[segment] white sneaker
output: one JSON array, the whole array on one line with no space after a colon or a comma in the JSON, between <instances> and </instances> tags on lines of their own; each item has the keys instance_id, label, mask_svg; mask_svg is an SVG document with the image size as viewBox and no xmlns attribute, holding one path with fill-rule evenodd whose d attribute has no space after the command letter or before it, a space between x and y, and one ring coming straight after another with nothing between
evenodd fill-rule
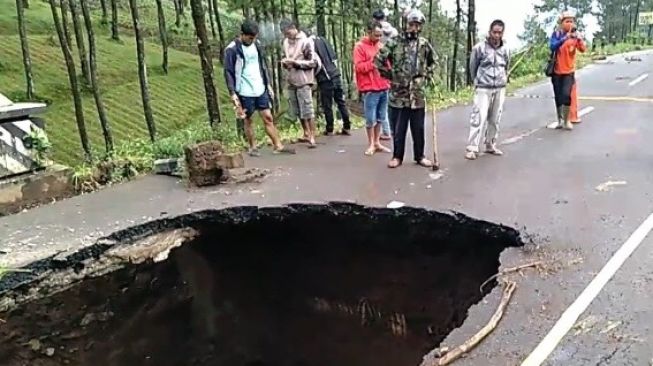
<instances>
[{"instance_id":1,"label":"white sneaker","mask_svg":"<svg viewBox=\"0 0 653 366\"><path fill-rule=\"evenodd\" d=\"M475 152L471 151L467 151L465 155L465 158L469 160L476 160L477 158L477 154Z\"/></svg>"}]
</instances>

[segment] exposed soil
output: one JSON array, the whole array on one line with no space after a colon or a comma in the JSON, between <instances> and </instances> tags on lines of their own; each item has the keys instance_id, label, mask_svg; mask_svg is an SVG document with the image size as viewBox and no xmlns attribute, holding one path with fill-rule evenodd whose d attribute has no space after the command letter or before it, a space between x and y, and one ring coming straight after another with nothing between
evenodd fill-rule
<instances>
[{"instance_id":1,"label":"exposed soil","mask_svg":"<svg viewBox=\"0 0 653 366\"><path fill-rule=\"evenodd\" d=\"M206 215L195 221L185 219L200 235L171 252L168 261L128 266L104 276L85 280L63 292L25 304L0 317L0 358L6 366L31 365L134 365L317 366L418 365L423 357L466 319L468 308L483 298L478 285L497 272L500 252L508 246L522 245L515 230L463 217L411 209L366 209L352 205L339 207L285 208L242 211L240 215L227 214ZM485 286L488 292L496 284Z\"/></svg>"}]
</instances>

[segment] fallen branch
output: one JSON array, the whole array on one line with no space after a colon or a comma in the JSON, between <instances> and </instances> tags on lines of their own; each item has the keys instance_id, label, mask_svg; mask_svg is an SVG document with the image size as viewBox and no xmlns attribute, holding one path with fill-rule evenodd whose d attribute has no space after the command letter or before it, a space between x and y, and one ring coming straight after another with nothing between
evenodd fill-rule
<instances>
[{"instance_id":1,"label":"fallen branch","mask_svg":"<svg viewBox=\"0 0 653 366\"><path fill-rule=\"evenodd\" d=\"M496 328L503 315L516 287L516 282L508 281L504 283L503 295L500 304L488 323L473 336L461 345L452 350L444 349L440 350L439 354L434 358L432 362L423 363L422 366L441 366L448 365L461 357L475 347Z\"/></svg>"},{"instance_id":2,"label":"fallen branch","mask_svg":"<svg viewBox=\"0 0 653 366\"><path fill-rule=\"evenodd\" d=\"M483 292L483 288L491 281L497 278L497 277L505 275L511 273L520 271L520 270L528 268L541 266L545 262L541 261L535 261L537 262L533 262L521 265L515 267L507 268L502 270L496 274L495 274L482 283L480 287L480 292Z\"/></svg>"}]
</instances>

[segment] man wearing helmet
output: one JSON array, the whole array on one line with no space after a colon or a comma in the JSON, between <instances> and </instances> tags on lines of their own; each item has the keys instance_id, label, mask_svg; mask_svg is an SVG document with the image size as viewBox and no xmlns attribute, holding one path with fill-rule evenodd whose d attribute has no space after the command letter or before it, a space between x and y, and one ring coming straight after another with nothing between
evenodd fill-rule
<instances>
[{"instance_id":1,"label":"man wearing helmet","mask_svg":"<svg viewBox=\"0 0 653 366\"><path fill-rule=\"evenodd\" d=\"M433 163L425 157L424 151L425 141L425 127L426 91L427 83L433 80L435 65L435 53L429 41L420 35L425 18L422 12L414 8L404 14L404 30L402 34L388 42L375 57L375 65L383 77L391 81L389 100L390 109L389 114L393 135L394 148L393 157L387 165L391 168L396 168L402 164L404 156L407 130L410 125L413 142L413 158L417 164L426 167L432 167Z\"/></svg>"},{"instance_id":2,"label":"man wearing helmet","mask_svg":"<svg viewBox=\"0 0 653 366\"><path fill-rule=\"evenodd\" d=\"M553 33L550 39L550 49L555 55L555 65L553 74L551 78L554 91L558 121L557 129L573 130L570 118L570 109L572 101L572 90L575 83L576 55L576 51L586 52L586 45L580 37L574 23L575 17L570 11L565 11L560 15L559 20L560 25L558 30Z\"/></svg>"}]
</instances>

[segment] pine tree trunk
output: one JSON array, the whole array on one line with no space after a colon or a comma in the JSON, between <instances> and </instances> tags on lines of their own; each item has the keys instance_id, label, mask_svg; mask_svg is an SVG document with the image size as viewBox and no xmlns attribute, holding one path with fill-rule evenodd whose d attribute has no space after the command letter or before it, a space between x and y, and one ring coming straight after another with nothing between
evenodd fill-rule
<instances>
[{"instance_id":1,"label":"pine tree trunk","mask_svg":"<svg viewBox=\"0 0 653 366\"><path fill-rule=\"evenodd\" d=\"M150 139L154 143L156 136L156 129L150 102L149 90L145 60L144 44L138 11L137 0L129 0L137 48L138 70L143 108Z\"/></svg>"},{"instance_id":2,"label":"pine tree trunk","mask_svg":"<svg viewBox=\"0 0 653 366\"><path fill-rule=\"evenodd\" d=\"M219 48L220 62L223 62L224 54L224 48L226 47L225 42L225 37L218 6L218 0L208 0L213 2L213 10L214 10L217 29L219 40Z\"/></svg>"},{"instance_id":3,"label":"pine tree trunk","mask_svg":"<svg viewBox=\"0 0 653 366\"><path fill-rule=\"evenodd\" d=\"M475 0L468 0L468 19L467 32L466 67L466 85L471 85L472 83L471 73L469 68L469 64L471 56L471 52L475 42L476 29L475 12Z\"/></svg>"},{"instance_id":4,"label":"pine tree trunk","mask_svg":"<svg viewBox=\"0 0 653 366\"><path fill-rule=\"evenodd\" d=\"M120 40L119 36L118 23L118 8L117 4L118 0L110 0L111 2L112 21L111 24L111 39L118 41Z\"/></svg>"},{"instance_id":5,"label":"pine tree trunk","mask_svg":"<svg viewBox=\"0 0 653 366\"><path fill-rule=\"evenodd\" d=\"M87 86L91 86L91 79L90 75L89 66L88 56L86 52L85 42L82 28L82 24L79 17L79 14L76 3L77 0L67 0L69 4L74 30L76 43L77 45L82 73L82 77L84 82Z\"/></svg>"},{"instance_id":6,"label":"pine tree trunk","mask_svg":"<svg viewBox=\"0 0 653 366\"><path fill-rule=\"evenodd\" d=\"M77 78L73 56L63 30L62 24L59 19L55 0L49 0L54 23L67 69L75 110L76 121L81 142L82 147L87 161L91 161L91 150L88 135L86 129L84 118L82 101L77 79Z\"/></svg>"},{"instance_id":7,"label":"pine tree trunk","mask_svg":"<svg viewBox=\"0 0 653 366\"><path fill-rule=\"evenodd\" d=\"M633 31L636 31L638 26L639 20L638 21L639 17L640 10L641 0L636 0L636 6L633 23L632 28L633 26Z\"/></svg>"},{"instance_id":8,"label":"pine tree trunk","mask_svg":"<svg viewBox=\"0 0 653 366\"><path fill-rule=\"evenodd\" d=\"M299 28L300 26L299 18L299 14L298 1L296 0L292 0L293 6L293 19L296 27Z\"/></svg>"},{"instance_id":9,"label":"pine tree trunk","mask_svg":"<svg viewBox=\"0 0 653 366\"><path fill-rule=\"evenodd\" d=\"M175 24L178 29L181 25L181 21L182 11L180 3L181 3L181 0L173 0L175 11L176 18L175 23Z\"/></svg>"},{"instance_id":10,"label":"pine tree trunk","mask_svg":"<svg viewBox=\"0 0 653 366\"><path fill-rule=\"evenodd\" d=\"M66 39L67 43L71 48L72 46L72 42L71 35L69 30L68 11L67 0L60 0L59 6L61 10L61 20L63 32Z\"/></svg>"},{"instance_id":11,"label":"pine tree trunk","mask_svg":"<svg viewBox=\"0 0 653 366\"><path fill-rule=\"evenodd\" d=\"M105 147L107 154L111 154L114 147L112 134L110 126L102 100L97 75L95 38L93 29L91 16L85 0L80 0L82 11L87 32L87 36L89 45L89 60L91 83L95 102L105 142Z\"/></svg>"},{"instance_id":12,"label":"pine tree trunk","mask_svg":"<svg viewBox=\"0 0 653 366\"><path fill-rule=\"evenodd\" d=\"M209 21L211 29L213 39L215 40L217 39L217 35L215 26L214 21L214 16L215 14L213 10L213 1L211 0L207 0L209 19Z\"/></svg>"},{"instance_id":13,"label":"pine tree trunk","mask_svg":"<svg viewBox=\"0 0 653 366\"><path fill-rule=\"evenodd\" d=\"M18 27L21 44L22 57L23 61L26 83L26 96L28 100L34 100L34 86L31 63L31 58L29 50L29 45L26 30L24 15L24 4L22 0L16 0L17 13Z\"/></svg>"},{"instance_id":14,"label":"pine tree trunk","mask_svg":"<svg viewBox=\"0 0 653 366\"><path fill-rule=\"evenodd\" d=\"M107 24L108 22L108 15L107 11L106 0L100 0L101 9L102 13L101 24Z\"/></svg>"},{"instance_id":15,"label":"pine tree trunk","mask_svg":"<svg viewBox=\"0 0 653 366\"><path fill-rule=\"evenodd\" d=\"M162 0L156 0L159 32L163 55L162 56L162 67L164 74L168 75L168 43L167 30L166 26L164 8L163 10Z\"/></svg>"},{"instance_id":16,"label":"pine tree trunk","mask_svg":"<svg viewBox=\"0 0 653 366\"><path fill-rule=\"evenodd\" d=\"M217 91L213 79L213 69L212 60L205 22L204 11L201 0L191 0L191 10L198 41L198 48L201 64L205 89L205 93L210 124L220 123L221 119L219 105L217 101Z\"/></svg>"},{"instance_id":17,"label":"pine tree trunk","mask_svg":"<svg viewBox=\"0 0 653 366\"><path fill-rule=\"evenodd\" d=\"M460 3L460 0L456 0L456 5L457 5L455 26L454 33L454 40L452 60L452 68L450 71L450 90L454 92L456 91L457 63L459 37L460 35L460 27L461 23L462 11Z\"/></svg>"},{"instance_id":18,"label":"pine tree trunk","mask_svg":"<svg viewBox=\"0 0 653 366\"><path fill-rule=\"evenodd\" d=\"M326 32L327 34L326 27L326 0L315 0L316 16L317 32L318 36L322 37L326 37Z\"/></svg>"}]
</instances>

